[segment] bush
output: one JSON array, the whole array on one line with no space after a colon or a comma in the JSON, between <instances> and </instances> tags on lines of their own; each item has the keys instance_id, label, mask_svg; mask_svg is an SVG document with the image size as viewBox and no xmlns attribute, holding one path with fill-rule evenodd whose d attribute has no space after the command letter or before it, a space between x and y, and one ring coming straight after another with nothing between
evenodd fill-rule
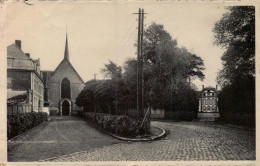
<instances>
[{"instance_id":1,"label":"bush","mask_svg":"<svg viewBox=\"0 0 260 166\"><path fill-rule=\"evenodd\" d=\"M244 126L253 127L255 126L255 78L251 77L247 77L245 78L238 78L232 82L232 84L225 85L219 93L218 96L218 103L220 116L222 120L221 121L232 124Z\"/></svg>"},{"instance_id":2,"label":"bush","mask_svg":"<svg viewBox=\"0 0 260 166\"><path fill-rule=\"evenodd\" d=\"M227 113L223 115L216 119L216 122L222 123L226 123L235 125L248 127L253 128L255 128L255 115L253 114L238 113L230 114L232 113Z\"/></svg>"},{"instance_id":3,"label":"bush","mask_svg":"<svg viewBox=\"0 0 260 166\"><path fill-rule=\"evenodd\" d=\"M8 139L10 139L18 135L23 133L28 130L38 125L44 121L47 121L48 115L46 112L32 112L28 113L19 114L21 113L19 113L7 115L7 135Z\"/></svg>"},{"instance_id":4,"label":"bush","mask_svg":"<svg viewBox=\"0 0 260 166\"><path fill-rule=\"evenodd\" d=\"M118 136L135 137L150 134L150 125L148 120L146 119L144 122L143 127L141 127L142 120L134 120L129 117L125 115L113 115L101 113L84 113L83 117L88 123L101 129L107 132L114 133L112 134L117 134Z\"/></svg>"}]
</instances>

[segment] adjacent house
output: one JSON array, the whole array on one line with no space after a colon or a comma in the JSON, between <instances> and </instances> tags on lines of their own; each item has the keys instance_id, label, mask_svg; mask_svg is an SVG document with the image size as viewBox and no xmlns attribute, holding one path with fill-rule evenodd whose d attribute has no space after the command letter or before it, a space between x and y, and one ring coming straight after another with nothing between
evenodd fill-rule
<instances>
[{"instance_id":1,"label":"adjacent house","mask_svg":"<svg viewBox=\"0 0 260 166\"><path fill-rule=\"evenodd\" d=\"M7 49L7 95L8 113L25 112L29 112L33 111L37 112L42 111L43 107L43 92L44 94L43 85L43 78L40 69L40 59L35 60L31 58L29 53L24 53L21 48L22 44L21 40L15 40L15 43L8 46Z\"/></svg>"},{"instance_id":2,"label":"adjacent house","mask_svg":"<svg viewBox=\"0 0 260 166\"><path fill-rule=\"evenodd\" d=\"M209 86L204 88L204 84L202 87L202 90L200 94L199 103L199 112L218 112L218 108L217 101L218 103L217 93L218 93L217 89L217 85L216 84L216 88Z\"/></svg>"}]
</instances>

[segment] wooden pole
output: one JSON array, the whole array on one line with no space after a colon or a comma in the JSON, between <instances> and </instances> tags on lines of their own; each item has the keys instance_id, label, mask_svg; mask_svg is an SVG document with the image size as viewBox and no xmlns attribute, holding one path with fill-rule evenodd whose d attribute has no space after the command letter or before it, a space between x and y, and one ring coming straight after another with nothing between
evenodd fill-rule
<instances>
[{"instance_id":1,"label":"wooden pole","mask_svg":"<svg viewBox=\"0 0 260 166\"><path fill-rule=\"evenodd\" d=\"M140 77L140 73L139 75L140 71L139 72L140 68L139 70L140 65L139 67L140 61L140 35L141 19L141 10L139 7L138 20L138 46L137 50L138 48L137 52L138 50L137 57L137 111L140 119L141 115L140 117L140 105L139 107L140 97L139 99L140 95L140 79L139 81Z\"/></svg>"},{"instance_id":2,"label":"wooden pole","mask_svg":"<svg viewBox=\"0 0 260 166\"><path fill-rule=\"evenodd\" d=\"M141 102L140 100L141 106L141 117L145 116L144 115L144 80L143 65L143 60L144 62L143 57L143 30L144 24L143 26L144 18L144 9L142 9L141 14L141 30L140 34L141 32L140 36L141 40L140 38L140 61L141 65L140 63L141 68L140 66L141 70L141 99L140 97Z\"/></svg>"}]
</instances>

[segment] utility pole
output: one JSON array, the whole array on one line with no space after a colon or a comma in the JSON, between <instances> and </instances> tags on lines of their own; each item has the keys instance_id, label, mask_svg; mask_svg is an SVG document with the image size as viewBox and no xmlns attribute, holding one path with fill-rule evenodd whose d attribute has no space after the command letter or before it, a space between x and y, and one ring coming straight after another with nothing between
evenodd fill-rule
<instances>
[{"instance_id":1,"label":"utility pole","mask_svg":"<svg viewBox=\"0 0 260 166\"><path fill-rule=\"evenodd\" d=\"M139 118L142 118L144 114L144 88L143 71L143 30L144 14L148 14L146 13L144 13L144 9L140 9L139 7L139 12L133 14L138 14L138 40L137 57L137 111L139 115Z\"/></svg>"},{"instance_id":2,"label":"utility pole","mask_svg":"<svg viewBox=\"0 0 260 166\"><path fill-rule=\"evenodd\" d=\"M145 116L144 115L144 80L143 65L144 60L143 57L143 35L144 19L144 9L142 9L141 14L141 20L142 18L141 23L142 23L140 29L141 27L141 32L140 36L141 34L140 38L141 36L140 46L141 44L140 49L140 56L141 54L140 58L141 64L140 63L141 67L140 66L141 70L141 117Z\"/></svg>"}]
</instances>

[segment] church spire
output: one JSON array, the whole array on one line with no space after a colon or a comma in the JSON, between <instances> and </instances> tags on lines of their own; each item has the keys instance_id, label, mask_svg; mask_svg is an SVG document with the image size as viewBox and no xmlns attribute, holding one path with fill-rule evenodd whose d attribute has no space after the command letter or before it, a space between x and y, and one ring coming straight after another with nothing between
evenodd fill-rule
<instances>
[{"instance_id":1,"label":"church spire","mask_svg":"<svg viewBox=\"0 0 260 166\"><path fill-rule=\"evenodd\" d=\"M68 43L67 31L67 27L66 29L66 41L65 46L64 59L65 59L69 60L69 56Z\"/></svg>"}]
</instances>

